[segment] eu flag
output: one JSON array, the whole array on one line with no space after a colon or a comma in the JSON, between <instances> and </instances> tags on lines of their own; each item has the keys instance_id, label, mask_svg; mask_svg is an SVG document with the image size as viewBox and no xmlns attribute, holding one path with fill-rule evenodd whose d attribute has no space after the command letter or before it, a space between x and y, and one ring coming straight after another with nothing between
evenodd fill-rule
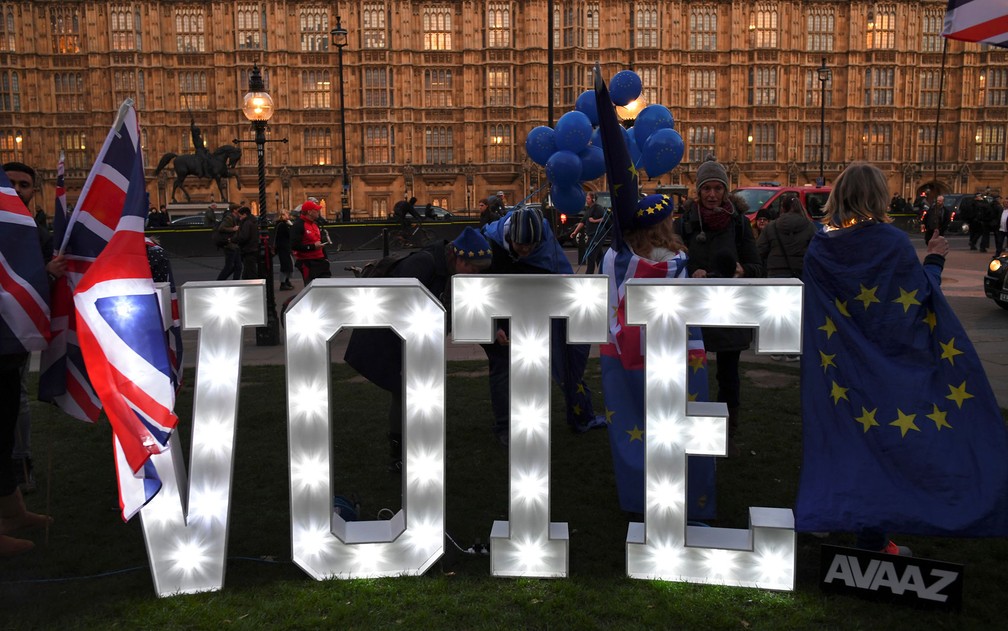
<instances>
[{"instance_id":1,"label":"eu flag","mask_svg":"<svg viewBox=\"0 0 1008 631\"><path fill-rule=\"evenodd\" d=\"M926 535L1004 536L1008 531L1008 434L989 383L972 344L939 288L940 279L923 268L906 234L888 224L873 224L838 232L817 234L809 245L804 268L805 295L801 400L804 430L803 462L796 511L796 527L802 531L846 531L877 530Z\"/></svg>"}]
</instances>

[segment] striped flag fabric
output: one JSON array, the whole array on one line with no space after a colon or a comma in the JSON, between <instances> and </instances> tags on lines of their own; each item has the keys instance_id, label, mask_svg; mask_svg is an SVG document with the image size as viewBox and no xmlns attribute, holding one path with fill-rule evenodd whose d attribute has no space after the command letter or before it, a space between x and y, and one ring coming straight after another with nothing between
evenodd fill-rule
<instances>
[{"instance_id":1,"label":"striped flag fabric","mask_svg":"<svg viewBox=\"0 0 1008 631\"><path fill-rule=\"evenodd\" d=\"M72 296L81 279L109 241L122 215L132 168L140 153L137 118L132 100L127 99L122 105L85 183L73 212L66 218L65 207L57 203L54 238L67 262L67 272L53 287L52 306L55 342L41 354L40 367L39 400L55 403L66 413L81 420L95 422L101 413L101 403L88 377L80 349Z\"/></svg>"},{"instance_id":2,"label":"striped flag fabric","mask_svg":"<svg viewBox=\"0 0 1008 631\"><path fill-rule=\"evenodd\" d=\"M166 451L178 418L173 413L175 390L161 310L146 252L144 229L147 208L142 156L134 151L132 165L123 184L127 187L120 219L108 243L83 274L74 290L78 340L89 377L113 429L122 518L128 520L156 495L162 486L149 456ZM132 146L137 146L139 131L134 113L126 118L127 122L120 130Z\"/></svg>"},{"instance_id":3,"label":"striped flag fabric","mask_svg":"<svg viewBox=\"0 0 1008 631\"><path fill-rule=\"evenodd\" d=\"M48 304L49 286L39 239L38 227L29 211L14 189L6 173L0 167L0 354L22 353L44 349L50 335L50 309Z\"/></svg>"},{"instance_id":4,"label":"striped flag fabric","mask_svg":"<svg viewBox=\"0 0 1008 631\"><path fill-rule=\"evenodd\" d=\"M1008 0L949 0L944 22L942 35L950 39L988 44L1008 48Z\"/></svg>"}]
</instances>

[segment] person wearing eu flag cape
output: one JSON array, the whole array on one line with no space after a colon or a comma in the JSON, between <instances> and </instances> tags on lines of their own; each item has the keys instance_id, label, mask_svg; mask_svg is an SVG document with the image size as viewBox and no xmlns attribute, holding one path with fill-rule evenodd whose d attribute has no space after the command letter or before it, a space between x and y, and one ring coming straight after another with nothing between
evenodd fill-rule
<instances>
[{"instance_id":1,"label":"person wearing eu flag cape","mask_svg":"<svg viewBox=\"0 0 1008 631\"><path fill-rule=\"evenodd\" d=\"M601 271L609 277L610 312L608 342L600 347L600 361L607 422L619 503L622 510L632 514L643 514L645 507L645 443L646 439L644 330L639 326L628 326L625 317L625 283L632 278L687 278L687 253L679 236L674 232L671 200L666 195L651 195L638 200L639 186L636 167L632 164L605 83L596 67L595 90L608 181L613 201L613 229L612 246L604 255ZM713 519L716 515L715 461L712 457L688 456L687 517L692 520ZM687 384L690 400L708 401L707 363L699 327L689 330L688 353Z\"/></svg>"},{"instance_id":2,"label":"person wearing eu flag cape","mask_svg":"<svg viewBox=\"0 0 1008 631\"><path fill-rule=\"evenodd\" d=\"M803 461L796 507L796 528L800 531L857 532L859 548L906 555L910 551L889 541L885 533L954 536L1005 536L1008 532L1008 436L1001 413L973 345L940 290L940 276L949 244L937 234L929 241L923 266L906 234L892 226L886 212L889 193L885 175L870 163L854 162L840 175L826 204L826 230L813 236L805 257L802 382Z\"/></svg>"}]
</instances>

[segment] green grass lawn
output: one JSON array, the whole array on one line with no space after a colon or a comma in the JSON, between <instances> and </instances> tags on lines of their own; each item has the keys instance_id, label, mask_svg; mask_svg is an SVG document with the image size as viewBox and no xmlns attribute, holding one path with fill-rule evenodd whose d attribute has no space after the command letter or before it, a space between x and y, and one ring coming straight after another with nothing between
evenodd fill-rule
<instances>
[{"instance_id":1,"label":"green grass lawn","mask_svg":"<svg viewBox=\"0 0 1008 631\"><path fill-rule=\"evenodd\" d=\"M618 508L606 432L572 435L564 422L559 392L553 399L552 519L570 526L570 576L565 579L514 579L490 577L488 555L463 554L450 545L444 557L424 577L314 581L290 562L288 476L283 367L246 367L242 374L227 572L221 592L156 598L146 556L139 517L124 525L119 515L109 425L79 423L44 405L33 403L33 450L39 490L27 498L31 509L50 513L57 520L49 532L31 535L39 547L32 553L0 561L0 629L190 629L251 628L570 629L597 628L642 629L977 629L999 627L1008 611L1002 589L1008 545L1004 540L963 540L894 536L920 556L966 564L963 612L939 613L822 594L817 587L820 539L799 535L798 584L795 593L634 580L625 577L625 541L628 518ZM718 463L718 526L747 527L748 506L791 507L796 494L801 445L797 368L743 364L742 456ZM447 532L463 549L487 542L492 521L507 518L507 452L491 438L485 362L456 362L447 367ZM334 425L336 467L334 489L359 498L363 519L374 519L400 507L401 479L387 473L387 396L343 365L333 366L333 394L339 416ZM182 442L189 445L192 374L177 404ZM600 410L598 362L591 363L588 376ZM853 537L837 534L826 541L846 546Z\"/></svg>"}]
</instances>

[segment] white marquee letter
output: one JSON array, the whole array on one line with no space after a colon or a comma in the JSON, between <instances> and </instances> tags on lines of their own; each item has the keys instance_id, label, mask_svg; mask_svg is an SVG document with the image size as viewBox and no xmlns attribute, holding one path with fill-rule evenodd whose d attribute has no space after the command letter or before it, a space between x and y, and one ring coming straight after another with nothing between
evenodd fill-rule
<instances>
[{"instance_id":1,"label":"white marquee letter","mask_svg":"<svg viewBox=\"0 0 1008 631\"><path fill-rule=\"evenodd\" d=\"M636 280L626 283L627 322L646 326L646 474L645 523L630 523L627 540L627 570L629 577L793 590L796 543L791 509L750 508L750 529L703 528L686 525L686 455L726 455L727 409L723 403L687 403L687 326L732 326L757 327L757 350L764 353L792 353L800 351L802 282L790 279L703 280L681 279Z\"/></svg>"},{"instance_id":2,"label":"white marquee letter","mask_svg":"<svg viewBox=\"0 0 1008 631\"><path fill-rule=\"evenodd\" d=\"M509 521L494 521L491 533L491 573L496 576L564 577L568 570L568 524L550 522L550 318L565 318L568 323L568 341L574 343L604 342L606 333L607 281L604 277L545 275L488 276L466 275L453 277L453 337L454 341L487 343L494 341L493 318L510 318L510 398Z\"/></svg>"},{"instance_id":3,"label":"white marquee letter","mask_svg":"<svg viewBox=\"0 0 1008 631\"><path fill-rule=\"evenodd\" d=\"M234 443L243 327L265 325L265 280L188 282L181 289L182 321L184 328L200 330L193 410L193 432L190 463L191 479L187 487L184 464L177 434L173 434L168 451L151 457L162 482L162 489L140 514L156 592L160 596L218 590L223 586L232 483Z\"/></svg>"},{"instance_id":4,"label":"white marquee letter","mask_svg":"<svg viewBox=\"0 0 1008 631\"><path fill-rule=\"evenodd\" d=\"M445 419L444 308L415 279L317 279L290 304L286 316L286 335L292 547L294 562L314 578L360 578L421 574L443 554L445 501L444 472L445 450ZM403 373L407 383L404 405L404 491L401 510L390 520L347 522L333 512L332 473L333 475L328 341L344 327L391 327L404 341Z\"/></svg>"}]
</instances>

